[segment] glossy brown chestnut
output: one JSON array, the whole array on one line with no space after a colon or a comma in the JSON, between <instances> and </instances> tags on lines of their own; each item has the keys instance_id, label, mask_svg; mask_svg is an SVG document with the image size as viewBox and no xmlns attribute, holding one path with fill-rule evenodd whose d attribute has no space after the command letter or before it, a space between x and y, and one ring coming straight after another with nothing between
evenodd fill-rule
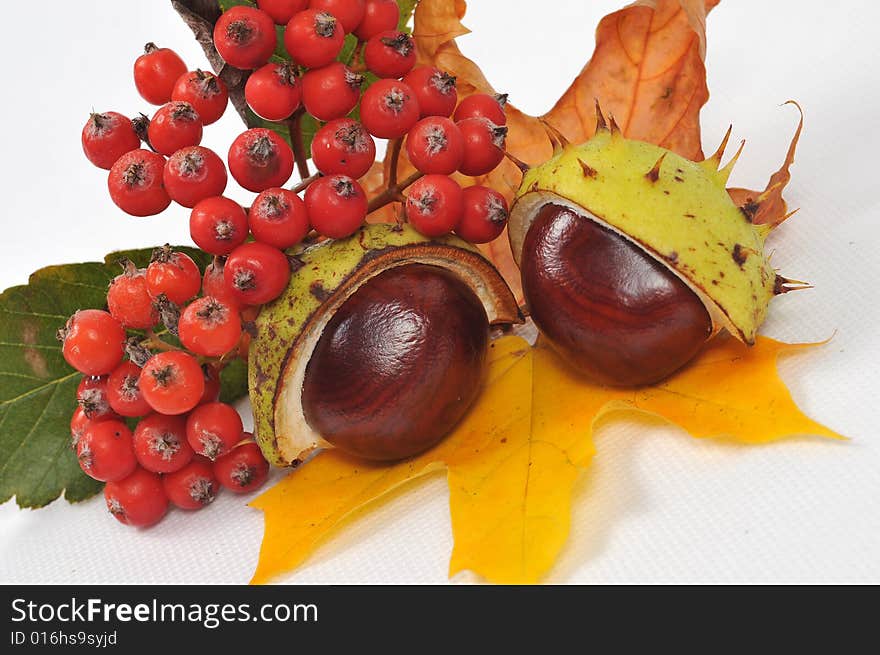
<instances>
[{"instance_id":1,"label":"glossy brown chestnut","mask_svg":"<svg viewBox=\"0 0 880 655\"><path fill-rule=\"evenodd\" d=\"M671 271L625 238L566 207L548 203L539 210L524 240L521 271L525 297L535 324L562 356L580 370L603 383L624 386L646 385L662 380L689 361L711 334L712 324L708 313L698 296Z\"/></svg>"},{"instance_id":2,"label":"glossy brown chestnut","mask_svg":"<svg viewBox=\"0 0 880 655\"><path fill-rule=\"evenodd\" d=\"M357 456L378 460L400 459L422 451L438 442L454 427L477 396L482 381L488 338L488 319L482 304L470 288L448 271L434 266L411 264L389 269L368 281L343 303L324 329L306 368L302 397L305 420L334 446Z\"/></svg>"}]
</instances>

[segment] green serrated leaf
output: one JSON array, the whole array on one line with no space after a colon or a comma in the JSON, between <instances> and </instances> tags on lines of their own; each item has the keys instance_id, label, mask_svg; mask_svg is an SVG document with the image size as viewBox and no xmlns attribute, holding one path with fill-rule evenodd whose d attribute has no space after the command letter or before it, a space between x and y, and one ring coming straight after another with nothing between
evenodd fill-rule
<instances>
[{"instance_id":1,"label":"green serrated leaf","mask_svg":"<svg viewBox=\"0 0 880 655\"><path fill-rule=\"evenodd\" d=\"M103 263L96 262L46 267L32 274L27 285L9 288L0 295L0 504L15 496L20 507L42 507L62 494L71 502L83 500L100 491L102 485L83 474L70 447L69 423L75 403L75 391L81 376L65 363L55 333L77 309L105 308L108 284L120 271L118 260L126 257L142 267L148 263L152 248L111 253ZM211 257L193 248L177 248L189 254L203 269Z\"/></svg>"}]
</instances>

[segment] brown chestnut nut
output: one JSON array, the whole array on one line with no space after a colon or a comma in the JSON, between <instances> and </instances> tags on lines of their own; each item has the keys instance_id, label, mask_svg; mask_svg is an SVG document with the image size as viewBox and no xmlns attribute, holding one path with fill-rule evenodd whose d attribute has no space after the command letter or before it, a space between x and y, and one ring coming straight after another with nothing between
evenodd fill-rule
<instances>
[{"instance_id":1,"label":"brown chestnut nut","mask_svg":"<svg viewBox=\"0 0 880 655\"><path fill-rule=\"evenodd\" d=\"M712 333L712 321L701 299L673 272L626 238L564 206L548 203L539 209L525 237L521 265L523 290L533 321L557 351L580 370L606 384L632 386L651 384L663 379L689 361Z\"/></svg>"},{"instance_id":2,"label":"brown chestnut nut","mask_svg":"<svg viewBox=\"0 0 880 655\"><path fill-rule=\"evenodd\" d=\"M281 466L298 466L318 450L336 447L358 457L375 460L401 459L427 449L451 431L477 395L482 379L489 327L523 322L515 297L496 268L473 246L454 236L428 238L407 225L370 224L346 239L329 239L303 249L293 260L296 266L287 289L277 300L262 308L252 327L253 338L249 350L248 382L257 440L268 461Z\"/></svg>"},{"instance_id":3,"label":"brown chestnut nut","mask_svg":"<svg viewBox=\"0 0 880 655\"><path fill-rule=\"evenodd\" d=\"M412 264L391 268L370 279L345 301L325 327L306 368L302 397L306 421L334 446L359 457L381 460L398 459L413 455L435 444L452 429L475 399L481 384L488 341L488 319L483 305L471 289L449 271L436 266Z\"/></svg>"}]
</instances>

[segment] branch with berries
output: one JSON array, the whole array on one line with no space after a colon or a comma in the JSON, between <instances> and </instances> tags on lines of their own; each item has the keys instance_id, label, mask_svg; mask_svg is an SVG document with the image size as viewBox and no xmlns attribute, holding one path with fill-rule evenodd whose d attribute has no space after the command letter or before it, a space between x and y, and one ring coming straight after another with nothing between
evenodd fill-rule
<instances>
[{"instance_id":1,"label":"branch with berries","mask_svg":"<svg viewBox=\"0 0 880 655\"><path fill-rule=\"evenodd\" d=\"M126 261L107 292L107 308L76 311L60 334L65 361L83 375L71 429L78 461L85 474L104 482L108 508L116 518L131 525L148 525L161 519L169 504L192 510L210 502L220 486L246 492L265 481L268 466L233 408L217 399L220 373L238 358L248 357L249 327L262 306L280 296L300 262L296 255L315 240L347 238L359 230L372 212L398 202L397 218L429 238L454 233L475 244L490 241L502 232L508 217L504 196L479 184L462 188L460 180L489 173L504 159L505 98L479 94L459 100L454 77L437 68L416 65L416 48L395 0L236 1L172 0L172 5L192 29L213 70L190 69L173 50L149 43L134 65L134 83L144 100L158 107L150 118L141 112L133 121L118 112L92 113L82 133L83 152L94 165L107 170L111 201L133 216L153 216L175 204L188 208L191 240L212 260L203 270L185 253L167 246L157 249L144 269ZM220 119L231 103L248 128L232 141L225 159L202 143L205 128ZM374 168L378 139L388 140L384 187L369 198L361 182ZM255 195L248 207L225 196L229 174L239 186ZM401 178L399 170L405 157L415 171Z\"/></svg>"}]
</instances>

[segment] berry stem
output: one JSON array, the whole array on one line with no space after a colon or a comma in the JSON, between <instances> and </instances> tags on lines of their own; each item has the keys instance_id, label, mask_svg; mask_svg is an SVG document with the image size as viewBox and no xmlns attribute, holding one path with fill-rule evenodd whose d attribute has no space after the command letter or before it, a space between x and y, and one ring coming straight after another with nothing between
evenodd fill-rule
<instances>
[{"instance_id":1,"label":"berry stem","mask_svg":"<svg viewBox=\"0 0 880 655\"><path fill-rule=\"evenodd\" d=\"M398 166L402 143L402 138L397 138L390 141L389 145L390 149L389 171L387 188L380 194L370 200L368 204L367 213L371 213L392 202L404 202L405 198L401 192L421 177L423 173L417 171L398 183Z\"/></svg>"},{"instance_id":2,"label":"berry stem","mask_svg":"<svg viewBox=\"0 0 880 655\"><path fill-rule=\"evenodd\" d=\"M365 41L359 40L358 41L354 49L353 49L349 65L350 70L355 73L362 73L366 71L366 66L363 57L363 49L365 45Z\"/></svg>"},{"instance_id":3,"label":"berry stem","mask_svg":"<svg viewBox=\"0 0 880 655\"><path fill-rule=\"evenodd\" d=\"M412 174L400 182L388 187L385 191L371 199L368 204L367 211L367 215L379 209L392 202L401 201L402 195L402 191L421 178L424 174L417 171Z\"/></svg>"},{"instance_id":4,"label":"berry stem","mask_svg":"<svg viewBox=\"0 0 880 655\"><path fill-rule=\"evenodd\" d=\"M303 181L310 177L310 173L308 165L308 157L305 151L301 126L302 117L305 110L301 106L287 121L288 127L291 139L291 144L293 151L298 172Z\"/></svg>"},{"instance_id":5,"label":"berry stem","mask_svg":"<svg viewBox=\"0 0 880 655\"><path fill-rule=\"evenodd\" d=\"M166 351L177 351L182 349L169 343L168 343L161 339L153 331L147 331L146 337L139 345L151 350Z\"/></svg>"},{"instance_id":6,"label":"berry stem","mask_svg":"<svg viewBox=\"0 0 880 655\"><path fill-rule=\"evenodd\" d=\"M397 185L398 166L402 143L402 138L395 138L390 142L391 152L389 170L388 188L391 188Z\"/></svg>"},{"instance_id":7,"label":"berry stem","mask_svg":"<svg viewBox=\"0 0 880 655\"><path fill-rule=\"evenodd\" d=\"M308 188L311 184L322 176L321 172L317 172L303 179L294 186L291 189L293 193L298 193Z\"/></svg>"}]
</instances>

